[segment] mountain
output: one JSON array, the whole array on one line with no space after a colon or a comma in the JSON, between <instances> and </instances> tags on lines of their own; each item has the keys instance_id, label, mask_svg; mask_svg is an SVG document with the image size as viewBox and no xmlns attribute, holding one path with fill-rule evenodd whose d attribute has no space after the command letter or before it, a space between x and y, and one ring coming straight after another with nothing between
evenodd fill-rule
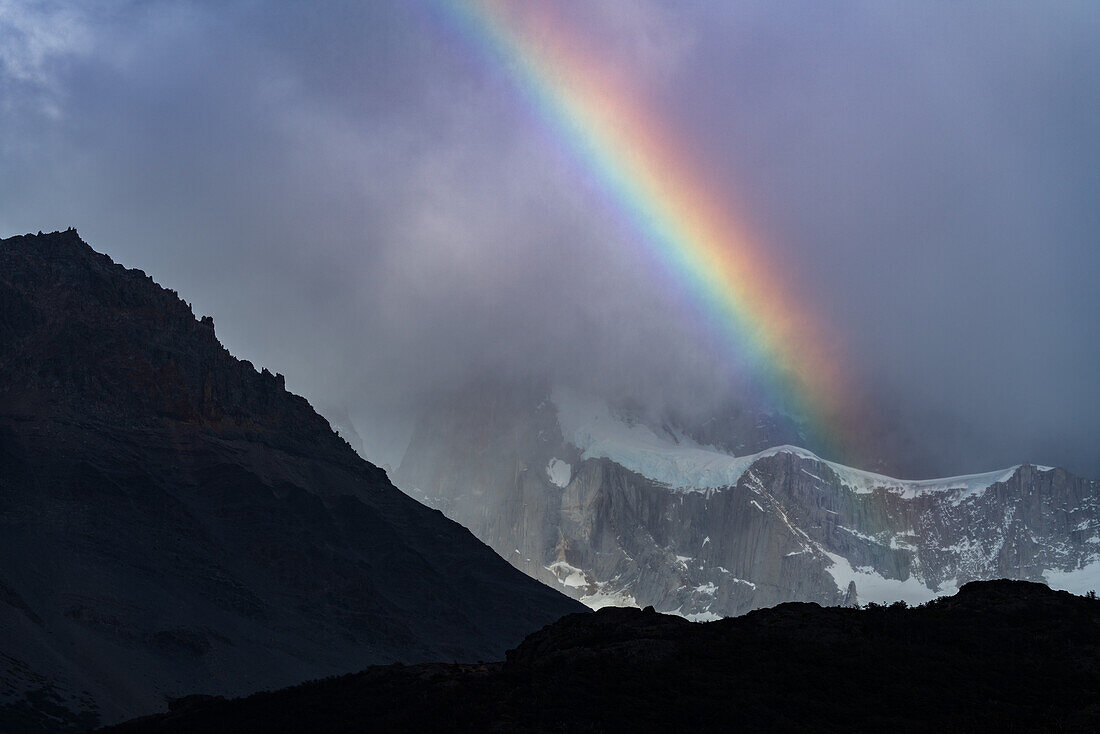
<instances>
[{"instance_id":1,"label":"mountain","mask_svg":"<svg viewBox=\"0 0 1100 734\"><path fill-rule=\"evenodd\" d=\"M286 392L283 377L236 359L218 342L211 318L196 320L189 305L138 270L128 270L92 250L72 231L0 240L0 731L78 729L164 709L166 698L195 693L237 695L382 663L493 659L548 622L585 607L519 573L459 525L396 490L383 471L361 459L302 398Z\"/></svg>"},{"instance_id":2,"label":"mountain","mask_svg":"<svg viewBox=\"0 0 1100 734\"><path fill-rule=\"evenodd\" d=\"M717 436L719 448L696 441L697 431L557 387L482 382L438 401L419 423L395 477L395 484L465 525L519 569L597 608L608 604L650 606L697 620L716 619L787 601L810 601L828 605L897 602L919 603L954 591L969 581L1004 577L1044 582L1079 593L1100 588L1100 484L1055 468L1025 464L985 474L926 481L903 481L825 461L805 449L784 445L736 456L727 447L747 443L735 435Z\"/></svg>"},{"instance_id":3,"label":"mountain","mask_svg":"<svg viewBox=\"0 0 1100 734\"><path fill-rule=\"evenodd\" d=\"M858 610L794 603L701 625L647 610L609 608L588 615L570 615L530 636L502 662L478 665L387 666L239 700L192 699L176 702L173 712L111 728L112 734L165 734L183 732L523 731L528 732L768 731L833 732L866 731L916 732L937 731L1094 731L1100 708L1095 692L1100 689L1100 602L1026 582L997 581L966 584L954 595L918 608L880 607Z\"/></svg>"}]
</instances>

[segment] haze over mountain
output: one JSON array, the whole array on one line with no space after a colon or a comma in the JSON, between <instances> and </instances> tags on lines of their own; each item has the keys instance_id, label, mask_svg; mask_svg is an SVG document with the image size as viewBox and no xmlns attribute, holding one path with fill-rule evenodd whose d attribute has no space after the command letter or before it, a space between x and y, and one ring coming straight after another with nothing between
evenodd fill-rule
<instances>
[{"instance_id":1,"label":"haze over mountain","mask_svg":"<svg viewBox=\"0 0 1100 734\"><path fill-rule=\"evenodd\" d=\"M76 730L164 709L167 698L200 692L237 695L382 663L494 659L536 629L582 606L513 569L463 528L394 489L383 471L361 459L302 398L285 391L284 378L232 357L216 338L211 318L196 319L189 305L138 270L128 270L95 252L72 231L0 239L0 731Z\"/></svg>"}]
</instances>

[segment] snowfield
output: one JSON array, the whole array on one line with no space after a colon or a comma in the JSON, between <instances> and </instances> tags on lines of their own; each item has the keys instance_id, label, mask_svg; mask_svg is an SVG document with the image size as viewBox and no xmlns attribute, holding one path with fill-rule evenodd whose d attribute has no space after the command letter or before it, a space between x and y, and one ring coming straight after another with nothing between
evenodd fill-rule
<instances>
[{"instance_id":1,"label":"snowfield","mask_svg":"<svg viewBox=\"0 0 1100 734\"><path fill-rule=\"evenodd\" d=\"M1100 592L1100 556L1096 556L1091 562L1078 569L1066 571L1047 570L1043 575L1050 589L1064 590L1074 594L1083 595L1091 591Z\"/></svg>"},{"instance_id":2,"label":"snowfield","mask_svg":"<svg viewBox=\"0 0 1100 734\"><path fill-rule=\"evenodd\" d=\"M926 493L956 493L952 500L957 503L979 497L994 484L1010 480L1020 466L984 473L929 480L903 480L849 467L822 459L806 449L788 445L774 447L758 453L737 457L712 447L700 445L685 436L659 436L648 426L639 422L629 423L614 415L606 401L584 395L569 389L558 387L553 390L551 398L558 411L559 423L564 439L582 451L582 458L607 458L630 470L669 487L686 491L704 491L734 486L757 460L783 452L819 462L832 470L847 489L859 494L868 494L880 488L909 500ZM806 472L811 478L824 481L821 477ZM1050 471L1050 467L1037 467L1042 471Z\"/></svg>"},{"instance_id":3,"label":"snowfield","mask_svg":"<svg viewBox=\"0 0 1100 734\"><path fill-rule=\"evenodd\" d=\"M873 603L885 604L900 600L910 604L921 604L938 597L954 595L958 591L957 582L953 578L938 589L930 589L913 575L903 580L886 578L869 567L853 568L848 560L837 554L825 552L833 564L826 569L833 578L838 588L842 592L847 590L850 582L855 582L858 600L860 604Z\"/></svg>"}]
</instances>

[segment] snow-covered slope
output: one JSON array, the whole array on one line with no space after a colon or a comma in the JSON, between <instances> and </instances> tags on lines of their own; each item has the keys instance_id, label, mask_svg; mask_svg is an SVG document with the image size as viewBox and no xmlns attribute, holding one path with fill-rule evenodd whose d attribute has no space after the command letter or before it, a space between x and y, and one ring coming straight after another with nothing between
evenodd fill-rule
<instances>
[{"instance_id":1,"label":"snow-covered slope","mask_svg":"<svg viewBox=\"0 0 1100 734\"><path fill-rule=\"evenodd\" d=\"M682 433L660 435L644 423L626 420L613 412L606 401L557 386L552 395L562 433L566 440L581 450L583 458L607 458L625 468L672 488L688 491L701 491L736 485L747 470L758 460L782 453L789 454L826 465L838 476L843 486L857 493L870 493L876 489L885 489L909 499L930 492L951 492L955 501L978 496L995 483L1008 481L1020 466L977 474L927 480L902 480L825 461L806 449L789 445L778 446L745 456L733 456L714 447L700 445Z\"/></svg>"}]
</instances>

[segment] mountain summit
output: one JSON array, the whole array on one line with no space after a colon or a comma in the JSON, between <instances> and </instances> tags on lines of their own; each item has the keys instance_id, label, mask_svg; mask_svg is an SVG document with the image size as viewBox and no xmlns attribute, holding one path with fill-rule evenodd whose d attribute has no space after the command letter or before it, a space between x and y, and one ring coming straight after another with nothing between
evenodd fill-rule
<instances>
[{"instance_id":1,"label":"mountain summit","mask_svg":"<svg viewBox=\"0 0 1100 734\"><path fill-rule=\"evenodd\" d=\"M196 319L189 305L138 270L128 270L95 252L73 231L0 240L0 678L0 730L80 728L164 709L165 699L197 692L234 695L354 670L376 663L493 659L545 624L584 607L520 573L460 526L396 490L382 470L361 459L302 398L286 392L282 377L234 358L217 340L211 318Z\"/></svg>"}]
</instances>

